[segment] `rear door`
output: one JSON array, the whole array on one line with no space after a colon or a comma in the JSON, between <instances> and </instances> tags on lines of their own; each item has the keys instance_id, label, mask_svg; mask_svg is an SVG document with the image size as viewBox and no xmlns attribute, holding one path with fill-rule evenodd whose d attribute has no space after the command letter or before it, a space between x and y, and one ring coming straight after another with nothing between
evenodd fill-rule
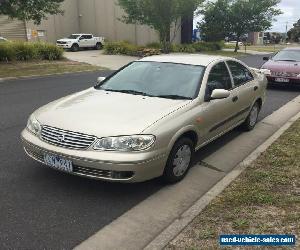
<instances>
[{"instance_id":1,"label":"rear door","mask_svg":"<svg viewBox=\"0 0 300 250\"><path fill-rule=\"evenodd\" d=\"M226 62L230 70L233 80L234 88L236 91L237 100L236 101L237 109L238 107L236 118L236 122L239 122L247 117L248 114L254 101L256 94L258 90L258 86L251 72L245 66L238 62L230 60Z\"/></svg>"}]
</instances>

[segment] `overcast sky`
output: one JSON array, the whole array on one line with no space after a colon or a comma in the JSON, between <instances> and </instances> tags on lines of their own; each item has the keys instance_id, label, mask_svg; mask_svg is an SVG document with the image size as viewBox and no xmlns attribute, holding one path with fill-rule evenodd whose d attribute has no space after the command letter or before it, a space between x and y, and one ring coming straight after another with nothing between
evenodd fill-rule
<instances>
[{"instance_id":1,"label":"overcast sky","mask_svg":"<svg viewBox=\"0 0 300 250\"><path fill-rule=\"evenodd\" d=\"M276 32L285 32L286 30L286 25L288 22L288 30L293 27L293 23L300 19L300 0L281 0L281 2L278 7L282 10L283 14L279 16L276 17L277 21L273 23L273 27L269 30L271 31ZM195 20L195 25L201 18L202 17L196 17Z\"/></svg>"},{"instance_id":2,"label":"overcast sky","mask_svg":"<svg viewBox=\"0 0 300 250\"><path fill-rule=\"evenodd\" d=\"M276 18L278 22L274 22L273 26L271 29L271 31L285 32L286 26L287 21L288 23L288 31L292 26L293 28L293 23L300 19L300 0L282 0L280 4L279 3L279 7L284 13Z\"/></svg>"}]
</instances>

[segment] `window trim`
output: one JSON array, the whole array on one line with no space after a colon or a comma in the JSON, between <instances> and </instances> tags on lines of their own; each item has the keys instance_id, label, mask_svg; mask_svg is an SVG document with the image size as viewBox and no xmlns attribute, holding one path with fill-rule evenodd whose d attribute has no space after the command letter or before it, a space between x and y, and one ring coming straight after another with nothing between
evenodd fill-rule
<instances>
[{"instance_id":1,"label":"window trim","mask_svg":"<svg viewBox=\"0 0 300 250\"><path fill-rule=\"evenodd\" d=\"M230 72L230 74L232 78L232 90L242 86L246 84L255 80L255 78L251 71L249 70L247 66L240 62L233 60L226 60L225 62ZM235 84L232 72L228 63L229 62L233 62L238 63L247 69L251 74L252 75L252 79L250 79L242 83L243 84L235 85Z\"/></svg>"},{"instance_id":2,"label":"window trim","mask_svg":"<svg viewBox=\"0 0 300 250\"><path fill-rule=\"evenodd\" d=\"M229 75L231 84L231 88L228 89L228 91L232 90L234 86L233 81L232 74L231 76L231 71L230 71L226 62L227 61L221 60L223 61L219 61L217 62L213 65L208 73L207 81L206 86L205 92L207 90L207 86L209 82L209 78L210 74L214 67L221 63L224 63Z\"/></svg>"}]
</instances>

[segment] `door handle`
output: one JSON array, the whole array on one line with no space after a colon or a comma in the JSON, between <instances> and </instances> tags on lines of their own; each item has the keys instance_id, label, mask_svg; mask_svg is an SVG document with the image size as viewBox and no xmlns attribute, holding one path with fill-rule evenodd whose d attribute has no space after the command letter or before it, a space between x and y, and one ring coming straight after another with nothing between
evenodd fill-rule
<instances>
[{"instance_id":1,"label":"door handle","mask_svg":"<svg viewBox=\"0 0 300 250\"><path fill-rule=\"evenodd\" d=\"M239 96L236 96L232 98L232 100L233 102L237 102L239 98L237 97Z\"/></svg>"},{"instance_id":2,"label":"door handle","mask_svg":"<svg viewBox=\"0 0 300 250\"><path fill-rule=\"evenodd\" d=\"M258 90L258 86L255 86L254 89L254 91L257 91Z\"/></svg>"}]
</instances>

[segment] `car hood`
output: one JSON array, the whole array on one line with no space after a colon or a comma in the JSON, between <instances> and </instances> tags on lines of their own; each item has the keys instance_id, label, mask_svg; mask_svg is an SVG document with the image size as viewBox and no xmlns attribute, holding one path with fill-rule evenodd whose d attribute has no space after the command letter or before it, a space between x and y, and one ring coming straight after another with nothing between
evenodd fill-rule
<instances>
[{"instance_id":1,"label":"car hood","mask_svg":"<svg viewBox=\"0 0 300 250\"><path fill-rule=\"evenodd\" d=\"M274 72L282 72L295 73L299 73L300 75L300 62L295 62L281 61L277 61L269 60L269 61L265 63L262 67L264 69L268 69Z\"/></svg>"},{"instance_id":2,"label":"car hood","mask_svg":"<svg viewBox=\"0 0 300 250\"><path fill-rule=\"evenodd\" d=\"M179 109L191 102L190 100L175 100L143 96L112 92L108 92L92 88L87 90L68 96L53 102L41 108L34 113L35 117L42 125L46 125L66 130L92 135L99 137L137 134L141 133L147 128L157 121Z\"/></svg>"}]
</instances>

